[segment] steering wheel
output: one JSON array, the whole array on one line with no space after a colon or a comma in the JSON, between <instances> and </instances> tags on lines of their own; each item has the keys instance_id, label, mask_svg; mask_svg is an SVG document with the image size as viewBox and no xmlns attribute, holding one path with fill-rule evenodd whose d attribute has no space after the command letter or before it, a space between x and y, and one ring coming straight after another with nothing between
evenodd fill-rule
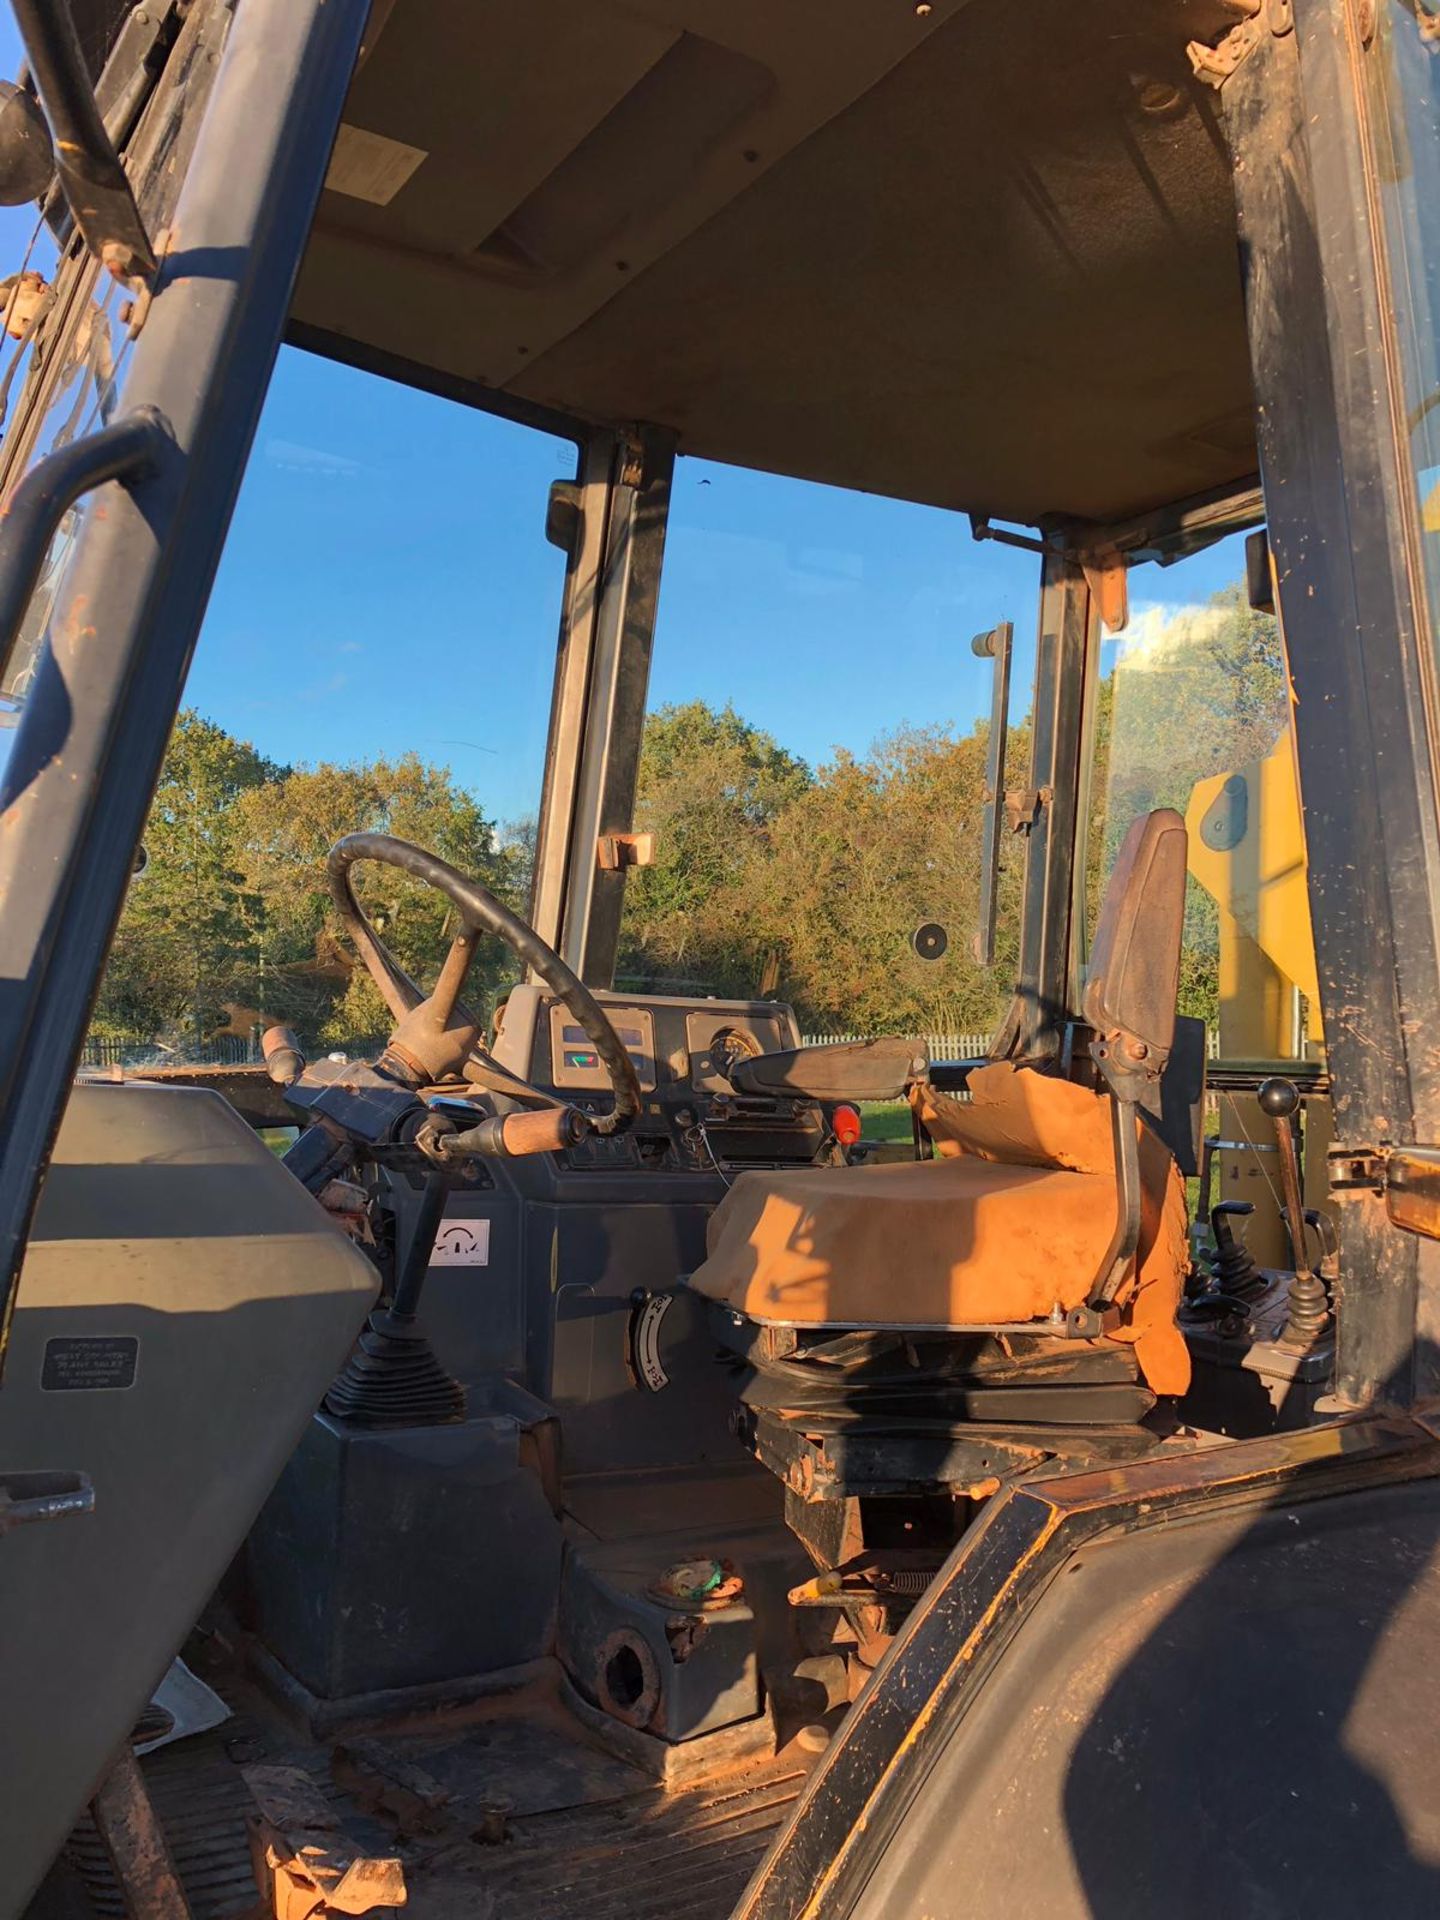
<instances>
[{"instance_id":1,"label":"steering wheel","mask_svg":"<svg viewBox=\"0 0 1440 1920\"><path fill-rule=\"evenodd\" d=\"M481 1044L481 1022L459 999L481 933L494 933L549 986L595 1046L613 1089L614 1105L608 1113L589 1117L591 1131L606 1135L627 1129L640 1109L641 1091L634 1064L595 996L559 956L491 892L444 861L412 843L382 833L360 832L339 839L328 855L327 875L331 897L344 927L398 1024L388 1047L421 1082L435 1084L459 1074L519 1099L546 1105L555 1105L553 1094L534 1087L494 1062ZM349 869L365 859L394 867L440 892L457 909L461 923L429 997L424 994L382 942L355 896Z\"/></svg>"}]
</instances>

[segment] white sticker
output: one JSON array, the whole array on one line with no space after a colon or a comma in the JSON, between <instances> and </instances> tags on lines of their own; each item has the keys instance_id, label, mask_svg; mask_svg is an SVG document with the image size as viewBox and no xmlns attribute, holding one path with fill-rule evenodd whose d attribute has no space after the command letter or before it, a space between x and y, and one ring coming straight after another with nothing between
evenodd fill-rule
<instances>
[{"instance_id":1,"label":"white sticker","mask_svg":"<svg viewBox=\"0 0 1440 1920\"><path fill-rule=\"evenodd\" d=\"M431 1266L484 1266L489 1264L490 1234L490 1220L483 1219L444 1219L439 1228L430 1262Z\"/></svg>"},{"instance_id":2,"label":"white sticker","mask_svg":"<svg viewBox=\"0 0 1440 1920\"><path fill-rule=\"evenodd\" d=\"M388 205L427 157L428 152L343 122L339 127L324 186L330 190L382 206Z\"/></svg>"}]
</instances>

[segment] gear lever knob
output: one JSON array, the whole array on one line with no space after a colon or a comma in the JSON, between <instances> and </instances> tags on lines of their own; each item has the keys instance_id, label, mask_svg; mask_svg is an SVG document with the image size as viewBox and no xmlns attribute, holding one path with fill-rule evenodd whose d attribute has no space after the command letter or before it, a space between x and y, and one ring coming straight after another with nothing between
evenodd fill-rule
<instances>
[{"instance_id":1,"label":"gear lever knob","mask_svg":"<svg viewBox=\"0 0 1440 1920\"><path fill-rule=\"evenodd\" d=\"M1300 1103L1300 1092L1294 1082L1281 1076L1272 1076L1261 1083L1258 1089L1257 1097L1263 1113L1275 1120L1287 1119L1294 1114Z\"/></svg>"}]
</instances>

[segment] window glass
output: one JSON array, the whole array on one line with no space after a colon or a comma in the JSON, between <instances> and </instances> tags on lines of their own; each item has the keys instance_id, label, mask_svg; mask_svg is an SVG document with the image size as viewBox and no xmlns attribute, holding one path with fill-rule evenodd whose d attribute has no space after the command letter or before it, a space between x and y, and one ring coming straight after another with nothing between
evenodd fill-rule
<instances>
[{"instance_id":1,"label":"window glass","mask_svg":"<svg viewBox=\"0 0 1440 1920\"><path fill-rule=\"evenodd\" d=\"M1012 782L1028 753L1027 702L1033 667L1040 562L1032 555L974 542L961 515L682 458L675 475L637 801L637 827L656 834L656 864L629 875L618 978L633 988L773 996L793 1003L807 1033L918 1032L982 1045L1014 988L1020 842L1006 848L996 965L982 971L972 957L980 875L981 821L992 667L971 652L972 636L1007 618L1016 626L1010 752ZM937 961L918 958L913 936L926 923L943 927L947 948Z\"/></svg>"},{"instance_id":2,"label":"window glass","mask_svg":"<svg viewBox=\"0 0 1440 1920\"><path fill-rule=\"evenodd\" d=\"M45 219L29 203L0 209L0 416L9 484L38 460L107 424L123 406L124 381L132 340L133 289L103 268L72 232L61 252ZM227 11L196 8L182 27L167 78L122 137L121 150L144 229L153 242L170 226L228 29ZM8 753L9 738L30 685L51 606L84 512L83 501L63 515L11 654L0 666L0 755ZM81 48L92 78L98 78L112 38L112 21L97 18L78 25ZM0 21L0 72L13 75L24 66L23 49L9 19Z\"/></svg>"},{"instance_id":3,"label":"window glass","mask_svg":"<svg viewBox=\"0 0 1440 1920\"><path fill-rule=\"evenodd\" d=\"M295 1026L307 1048L364 1052L391 1024L337 926L324 886L324 857L333 840L356 829L384 830L426 846L524 909L546 748L565 560L543 537L549 485L576 472L574 444L290 348L277 364L145 838L148 866L133 882L97 1008L89 1059L252 1057L258 1029L275 1020ZM445 902L386 867L356 868L361 895L401 962L428 984L451 931ZM496 942L481 949L469 996L478 1007L515 973L515 964Z\"/></svg>"},{"instance_id":4,"label":"window glass","mask_svg":"<svg viewBox=\"0 0 1440 1920\"><path fill-rule=\"evenodd\" d=\"M1299 1054L1314 983L1299 808L1290 737L1288 686L1276 620L1248 605L1243 536L1236 534L1173 565L1143 562L1129 571L1129 623L1118 636L1102 635L1092 696L1093 738L1082 920L1089 945L1108 876L1131 822L1155 808L1174 807L1188 822L1190 866L1178 1011L1205 1020L1214 1050L1235 1056L1276 1058Z\"/></svg>"},{"instance_id":5,"label":"window glass","mask_svg":"<svg viewBox=\"0 0 1440 1920\"><path fill-rule=\"evenodd\" d=\"M1429 593L1432 643L1440 648L1440 14L1428 0L1389 0L1378 9L1376 37L1364 68L1371 92L1377 180L1389 258L1390 289L1404 392L1405 422L1420 542Z\"/></svg>"}]
</instances>

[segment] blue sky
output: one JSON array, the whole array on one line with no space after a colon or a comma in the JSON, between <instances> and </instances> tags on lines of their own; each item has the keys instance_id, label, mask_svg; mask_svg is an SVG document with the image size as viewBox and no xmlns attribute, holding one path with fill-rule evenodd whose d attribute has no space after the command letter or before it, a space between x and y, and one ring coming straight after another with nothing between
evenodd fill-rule
<instances>
[{"instance_id":1,"label":"blue sky","mask_svg":"<svg viewBox=\"0 0 1440 1920\"><path fill-rule=\"evenodd\" d=\"M563 577L563 558L542 539L547 487L575 470L572 444L288 350L277 368L186 697L279 759L351 758L408 748L449 764L500 819L532 810L539 789ZM654 653L650 704L697 698L736 709L813 763L842 746L863 752L877 735L907 722L967 725L988 705L989 669L970 655L970 635L1003 616L1016 619L1021 674L1032 657L1036 563L1031 556L975 546L957 516L684 459L677 469Z\"/></svg>"},{"instance_id":2,"label":"blue sky","mask_svg":"<svg viewBox=\"0 0 1440 1920\"><path fill-rule=\"evenodd\" d=\"M451 769L501 822L534 812L541 778L563 571L562 557L542 537L548 486L575 471L571 444L286 348L276 369L187 689L186 701L279 761L357 760L412 750ZM967 727L989 707L989 667L970 654L970 636L1004 617L1016 622L1014 715L1024 714L1033 664L1039 563L1032 556L971 540L966 520L954 514L685 459L677 468L651 682L651 706L696 697L735 708L813 764L907 723ZM1236 577L1233 553L1208 556L1184 568L1184 598ZM12 271L31 230L30 212L0 209L0 252ZM20 60L9 6L0 11L0 74L14 75ZM1168 601L1168 577L1148 568L1144 592Z\"/></svg>"}]
</instances>

